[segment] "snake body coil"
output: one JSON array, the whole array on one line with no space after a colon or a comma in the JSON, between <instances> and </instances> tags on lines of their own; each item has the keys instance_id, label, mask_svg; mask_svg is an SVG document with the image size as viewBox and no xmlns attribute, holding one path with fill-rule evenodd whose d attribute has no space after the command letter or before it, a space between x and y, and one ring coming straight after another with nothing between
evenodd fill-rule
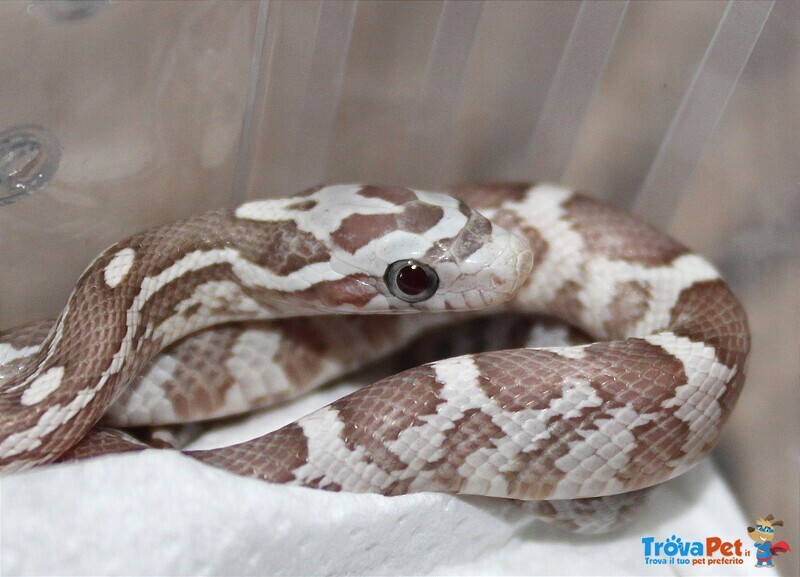
<instances>
[{"instance_id":1,"label":"snake body coil","mask_svg":"<svg viewBox=\"0 0 800 577\"><path fill-rule=\"evenodd\" d=\"M295 316L485 309L554 315L582 329L598 341L577 347L518 349L462 356L420 366L372 384L273 433L233 447L189 453L207 463L267 481L336 490L392 495L418 491L438 491L529 500L586 498L634 491L676 476L695 464L714 446L741 390L750 340L744 311L713 266L665 235L602 202L554 186L492 185L459 189L451 197L405 189L353 186L324 187L290 199L249 203L232 212L217 212L132 237L107 250L88 268L41 347L32 330L5 333L0 339L0 466L9 470L53 461L80 441L102 416L114 424L153 424L217 417L268 403L319 383L408 339L415 326L435 323L436 315L375 320L371 317L288 319ZM276 319L270 329L279 336L250 336L278 366L265 369L274 383L288 383L278 395L261 395L234 381L263 360L237 364L227 353L206 353L223 393L182 397L162 374L176 369L174 362L157 360L137 385L125 388L158 352L187 335L225 322ZM221 339L229 349L248 330L228 326L220 332L206 331L179 344L188 354ZM297 355L279 339L311 342L312 355ZM356 333L369 339L361 356L347 337Z\"/></svg>"}]
</instances>

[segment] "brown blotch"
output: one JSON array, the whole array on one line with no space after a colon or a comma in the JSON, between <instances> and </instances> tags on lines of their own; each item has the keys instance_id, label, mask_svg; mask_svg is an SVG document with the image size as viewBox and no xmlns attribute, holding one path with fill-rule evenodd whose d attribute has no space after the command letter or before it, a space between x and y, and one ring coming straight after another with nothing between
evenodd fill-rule
<instances>
[{"instance_id":1,"label":"brown blotch","mask_svg":"<svg viewBox=\"0 0 800 577\"><path fill-rule=\"evenodd\" d=\"M550 437L540 441L537 448L519 454L504 465L504 474L511 495L519 498L536 499L547 497L563 475L554 463L568 452L570 444L582 440L581 433L591 426L589 422L603 412L603 404L600 407L585 407L569 418L562 415L553 416L545 425ZM561 381L573 373L565 359L560 359L554 354L538 350L532 363L518 360L511 363L510 379L505 379L505 387L496 383L481 383L487 392L500 389L501 393L495 393L501 399L499 404L507 411L514 412L524 409L537 410L547 409L553 401L562 395ZM530 376L535 371L540 371L534 380Z\"/></svg>"},{"instance_id":2,"label":"brown blotch","mask_svg":"<svg viewBox=\"0 0 800 577\"><path fill-rule=\"evenodd\" d=\"M311 380L320 373L322 366L322 359L327 347L322 337L311 327L303 322L308 319L289 319L281 325L282 327L282 336L278 350L275 356L276 363L283 368L284 372L293 385L299 388L307 387Z\"/></svg>"},{"instance_id":3,"label":"brown blotch","mask_svg":"<svg viewBox=\"0 0 800 577\"><path fill-rule=\"evenodd\" d=\"M123 285L138 286L144 276L154 276L173 264L187 253L195 251L206 251L229 247L235 247L244 259L263 265L279 275L287 275L310 263L329 261L328 249L310 233L298 229L294 220L274 221L261 221L238 218L228 211L215 211L133 237L107 251L108 260L122 247L132 247L137 253L137 258ZM105 266L106 260L100 265Z\"/></svg>"},{"instance_id":4,"label":"brown blotch","mask_svg":"<svg viewBox=\"0 0 800 577\"><path fill-rule=\"evenodd\" d=\"M552 519L556 518L558 516L558 512L551 501L542 500L536 501L523 502L526 509L541 517Z\"/></svg>"},{"instance_id":5,"label":"brown blotch","mask_svg":"<svg viewBox=\"0 0 800 577\"><path fill-rule=\"evenodd\" d=\"M660 347L638 338L631 338L624 341L616 341L597 343L585 347L586 361L593 367L594 372L587 373L589 380L600 392L604 400L620 402L620 407L628 403L636 411L640 413L652 412L653 407L660 407L663 402L674 397L675 389L688 381L681 361L669 354Z\"/></svg>"},{"instance_id":6,"label":"brown blotch","mask_svg":"<svg viewBox=\"0 0 800 577\"><path fill-rule=\"evenodd\" d=\"M135 341L141 338L149 327L155 329L174 316L176 308L180 303L192 297L198 287L211 282L236 280L229 264L219 264L189 272L181 276L181 282L171 282L166 284L150 298L140 311L141 317L147 321L140 323L134 336ZM230 314L230 310L237 310L239 304L219 299L215 302L220 306L213 312L220 315ZM189 307L186 312L186 318L193 307Z\"/></svg>"},{"instance_id":7,"label":"brown blotch","mask_svg":"<svg viewBox=\"0 0 800 577\"><path fill-rule=\"evenodd\" d=\"M448 431L442 447L444 456L440 460L430 464L429 468L436 471L431 487L438 491L457 491L462 487L465 480L458 471L469 456L479 449L496 447L494 441L506 437L505 433L493 422L491 417L478 409L470 409L465 411L462 417L453 423L454 428Z\"/></svg>"},{"instance_id":8,"label":"brown blotch","mask_svg":"<svg viewBox=\"0 0 800 577\"><path fill-rule=\"evenodd\" d=\"M306 463L308 458L307 440L300 426L292 423L274 432L252 440L225 448L200 451L187 451L186 454L210 465L222 468L239 475L256 478L275 483L290 483L296 480L294 471Z\"/></svg>"},{"instance_id":9,"label":"brown blotch","mask_svg":"<svg viewBox=\"0 0 800 577\"><path fill-rule=\"evenodd\" d=\"M305 197L310 196L322 189L325 188L325 185L318 185L311 187L302 191L293 196L301 197Z\"/></svg>"},{"instance_id":10,"label":"brown blotch","mask_svg":"<svg viewBox=\"0 0 800 577\"><path fill-rule=\"evenodd\" d=\"M438 223L443 218L444 213L441 207L417 201L413 201L405 204L403 212L399 214L377 214L371 215L355 214L343 219L338 229L331 234L333 241L343 249L352 254L372 241L396 230L400 230L418 234L427 231Z\"/></svg>"},{"instance_id":11,"label":"brown blotch","mask_svg":"<svg viewBox=\"0 0 800 577\"><path fill-rule=\"evenodd\" d=\"M172 402L180 422L193 421L209 418L224 405L227 392L234 384L234 379L228 372L225 364L232 354L233 343L242 333L242 326L226 325L211 331L200 332L173 345L167 353L184 360L175 369L174 377L164 385L166 396Z\"/></svg>"},{"instance_id":12,"label":"brown blotch","mask_svg":"<svg viewBox=\"0 0 800 577\"><path fill-rule=\"evenodd\" d=\"M144 450L150 448L145 444L120 430L96 427L91 430L75 445L59 457L55 462L73 462L97 457L102 455Z\"/></svg>"},{"instance_id":13,"label":"brown blotch","mask_svg":"<svg viewBox=\"0 0 800 577\"><path fill-rule=\"evenodd\" d=\"M182 254L171 249L178 230L184 236L178 248L184 251L217 249L225 247L235 247L243 258L266 267L278 275L287 275L309 264L329 261L328 248L312 234L299 229L294 220L273 221L260 221L237 218L228 212L221 211L190 219L178 226L175 233L169 232L169 236L154 247L148 247L148 254L154 252L156 261L149 274L157 273L171 265ZM169 246L164 259L162 243Z\"/></svg>"},{"instance_id":14,"label":"brown blotch","mask_svg":"<svg viewBox=\"0 0 800 577\"><path fill-rule=\"evenodd\" d=\"M286 297L292 300L320 302L324 307L337 307L348 304L360 308L368 304L377 293L376 289L370 282L371 278L365 274L354 274L340 279L320 282L303 291L292 293Z\"/></svg>"},{"instance_id":15,"label":"brown blotch","mask_svg":"<svg viewBox=\"0 0 800 577\"><path fill-rule=\"evenodd\" d=\"M303 211L308 211L314 208L318 204L316 200L307 200L288 205L286 208L288 210Z\"/></svg>"},{"instance_id":16,"label":"brown blotch","mask_svg":"<svg viewBox=\"0 0 800 577\"><path fill-rule=\"evenodd\" d=\"M386 444L397 439L404 430L424 423L423 417L435 414L437 407L442 401L438 395L442 385L435 380L435 374L430 366L422 366L381 380L333 403L330 408L337 410L344 427L340 435L344 443L350 450L363 449L368 462L374 463L385 471L396 471L405 469L406 465L393 453L386 448Z\"/></svg>"},{"instance_id":17,"label":"brown blotch","mask_svg":"<svg viewBox=\"0 0 800 577\"><path fill-rule=\"evenodd\" d=\"M508 201L516 202L522 200L527 192L531 187L532 183L516 182L498 183L475 184L455 187L451 192L452 195L462 200L473 209L478 210L485 208L494 208L499 206Z\"/></svg>"},{"instance_id":18,"label":"brown blotch","mask_svg":"<svg viewBox=\"0 0 800 577\"><path fill-rule=\"evenodd\" d=\"M522 232L528 242L533 254L533 264L534 270L543 262L549 250L549 245L548 243L537 229L533 227L527 226L522 228Z\"/></svg>"},{"instance_id":19,"label":"brown blotch","mask_svg":"<svg viewBox=\"0 0 800 577\"><path fill-rule=\"evenodd\" d=\"M560 372L569 368L556 353L542 350L534 351L519 349L507 351L501 354L495 353L484 353L473 357L480 374L479 385L494 402L505 411L516 412L526 409L540 410L548 407L552 399L561 394L560 387L544 386L548 383L560 382L561 378Z\"/></svg>"},{"instance_id":20,"label":"brown blotch","mask_svg":"<svg viewBox=\"0 0 800 577\"><path fill-rule=\"evenodd\" d=\"M432 228L444 218L444 210L439 206L415 201L407 204L405 209L402 214L397 215L398 228L413 233L422 233Z\"/></svg>"},{"instance_id":21,"label":"brown blotch","mask_svg":"<svg viewBox=\"0 0 800 577\"><path fill-rule=\"evenodd\" d=\"M334 492L338 492L342 491L342 485L339 484L332 481L323 482L325 475L319 477L305 481L302 485L311 488L329 491Z\"/></svg>"},{"instance_id":22,"label":"brown blotch","mask_svg":"<svg viewBox=\"0 0 800 577\"><path fill-rule=\"evenodd\" d=\"M399 318L390 316L335 316L323 317L294 318L223 325L212 330L196 333L172 346L166 353L184 360L176 369L174 378L164 383L165 394L173 404L180 422L220 417L229 414L222 411L227 392L235 383L226 369L226 363L235 341L245 330L262 328L279 332L282 337L274 359L283 369L293 389L270 390L267 383L262 395L251 400L251 408L261 408L296 397L314 384L322 369L322 357L334 360L342 367L340 374L386 354L396 348L398 335L396 329ZM136 381L120 394L117 405L125 406L129 397L136 394ZM354 343L370 343L370 346L354 346ZM116 424L113 414L108 424Z\"/></svg>"},{"instance_id":23,"label":"brown blotch","mask_svg":"<svg viewBox=\"0 0 800 577\"><path fill-rule=\"evenodd\" d=\"M628 281L617 285L614 296L609 306L609 310L612 319L604 323L607 338L611 339L622 338L626 337L648 311L651 294L647 288L638 281Z\"/></svg>"},{"instance_id":24,"label":"brown blotch","mask_svg":"<svg viewBox=\"0 0 800 577\"><path fill-rule=\"evenodd\" d=\"M563 320L574 323L578 320L583 309L583 306L578 297L581 288L579 284L570 280L565 282L557 292L547 308L547 312Z\"/></svg>"},{"instance_id":25,"label":"brown blotch","mask_svg":"<svg viewBox=\"0 0 800 577\"><path fill-rule=\"evenodd\" d=\"M309 362L314 366L318 362L312 358L316 354L335 360L346 370L356 367L396 349L399 337L397 330L399 317L383 315L358 315L348 316L336 315L294 319L288 319L281 321L287 325L297 324L298 335L294 345L302 348L304 355L310 356ZM308 342L300 336L308 335ZM360 343L368 343L368 346L361 346Z\"/></svg>"},{"instance_id":26,"label":"brown blotch","mask_svg":"<svg viewBox=\"0 0 800 577\"><path fill-rule=\"evenodd\" d=\"M481 215L474 213L463 230L456 238L456 242L453 248L453 255L458 260L465 260L485 245L487 240L492 235L492 223Z\"/></svg>"},{"instance_id":27,"label":"brown blotch","mask_svg":"<svg viewBox=\"0 0 800 577\"><path fill-rule=\"evenodd\" d=\"M63 338L43 369L63 365L65 371L61 386L51 394L53 404L70 402L76 391L88 387L106 369L108 361L117 351L127 329L126 317L132 303L140 291L143 278L159 274L187 253L234 246L244 258L265 265L283 274L298 268L298 263L326 261L329 257L323 246L306 233L290 234L293 223L267 223L237 218L229 211L217 211L136 235L113 246L103 253L83 275L70 300L70 315L63 325ZM181 300L180 292L188 281L218 280L230 278L229 266L215 266L182 276L180 283L170 283L150 299L142 312L145 321L133 339L139 353L110 377L102 389L90 402L84 412L86 418L79 423L71 422L69 427L76 436L85 433L104 412L117 393L121 384L129 381L156 351L158 344L141 337L148 324L153 327L175 311L169 308ZM136 258L124 281L110 288L104 280L105 267L122 248L132 248L136 253ZM72 438L61 431L53 431L35 452L50 459L67 448ZM43 404L25 409L25 414L9 416L19 423L20 429L33 427L47 407ZM23 379L29 376L35 363L30 363L17 377ZM73 352L79 343L80 356Z\"/></svg>"},{"instance_id":28,"label":"brown blotch","mask_svg":"<svg viewBox=\"0 0 800 577\"><path fill-rule=\"evenodd\" d=\"M342 220L341 224L338 229L331 234L331 239L344 250L352 254L370 242L396 229L397 223L395 215L385 214L366 215L362 214L354 214Z\"/></svg>"},{"instance_id":29,"label":"brown blotch","mask_svg":"<svg viewBox=\"0 0 800 577\"><path fill-rule=\"evenodd\" d=\"M582 235L591 254L602 255L614 260L623 260L650 266L667 265L679 256L688 253L688 249L655 228L630 215L603 202L577 193L563 204L564 210L574 229Z\"/></svg>"},{"instance_id":30,"label":"brown blotch","mask_svg":"<svg viewBox=\"0 0 800 577\"><path fill-rule=\"evenodd\" d=\"M535 350L520 350L481 354L475 358L480 374L493 376L492 380L480 379L480 386L504 411L517 412L523 409L538 410L546 409L563 394L562 383L569 379L577 379L587 383L600 400L599 404L584 407L571 416L555 415L546 424L550 436L536 449L520 455L507 465L507 479L513 495L520 498L543 498L548 496L563 475L554 463L568 452L571 444L583 441L585 432L596 428L597 419L611 419L613 410L628 406L639 414L661 412L661 404L675 396L675 388L687 382L682 363L657 346L640 339L599 343L585 347L585 358L578 362L547 351ZM633 431L637 439L645 439L630 453L631 465L619 474L622 480L635 479L639 487L657 479L665 479L671 472L668 462L671 458L679 456L679 448L690 432L687 424L672 416L665 422L650 421L639 426Z\"/></svg>"},{"instance_id":31,"label":"brown blotch","mask_svg":"<svg viewBox=\"0 0 800 577\"><path fill-rule=\"evenodd\" d=\"M751 338L746 313L738 300L722 280L718 279L695 284L683 290L671 313L670 328L676 335L686 337L694 341L701 341L715 348L717 360L724 365L737 368L737 373L725 393L718 400L723 409L723 414L730 414L744 384L746 373L746 361L750 348Z\"/></svg>"},{"instance_id":32,"label":"brown blotch","mask_svg":"<svg viewBox=\"0 0 800 577\"><path fill-rule=\"evenodd\" d=\"M462 229L455 236L437 241L424 255L424 260L432 262L439 261L453 261L460 262L466 259L486 244L487 240L492 233L492 223L487 219L478 213L471 211L469 219Z\"/></svg>"},{"instance_id":33,"label":"brown blotch","mask_svg":"<svg viewBox=\"0 0 800 577\"><path fill-rule=\"evenodd\" d=\"M399 187L371 186L365 186L357 193L361 196L367 198L378 198L397 205L401 205L417 199L416 195L410 189Z\"/></svg>"},{"instance_id":34,"label":"brown blotch","mask_svg":"<svg viewBox=\"0 0 800 577\"><path fill-rule=\"evenodd\" d=\"M665 402L674 398L676 389L688 382L681 361L659 347L641 339L632 338L622 342L598 343L585 348L589 356L601 356L609 365L604 369L602 378L591 381L615 404L608 406L623 406L628 403L638 414L657 413L661 416L638 426L634 433L637 443L634 449L628 453L629 464L617 473L617 478L633 488L642 488L665 480L672 472L671 461L682 455L680 448L692 434L688 424L674 416L674 409L665 411L661 408Z\"/></svg>"},{"instance_id":35,"label":"brown blotch","mask_svg":"<svg viewBox=\"0 0 800 577\"><path fill-rule=\"evenodd\" d=\"M28 377L39 365L43 371L55 366L65 367L61 385L48 397L48 402L29 407L12 402L20 397L24 388L6 394L8 413L3 415L6 420L15 421L20 430L33 427L47 407L72 401L76 392L94 383L118 349L126 330L126 312L139 288L122 282L116 291L105 284L104 269L118 249L112 248L101 256L82 276L70 300L70 314L64 320L61 340L45 363L46 352L43 348L38 355L13 376L6 386L12 386ZM42 446L31 454L38 452L54 456L59 454L91 427L104 411L117 392L120 384L127 381L144 363L137 359L109 378L101 391L94 396L84 411L85 419L70 422L71 436L61 429L52 432L46 437ZM37 331L35 325L25 337L16 336L12 340L18 343L34 336ZM26 410L21 415L14 414L15 407ZM49 337L44 344L45 348L51 341Z\"/></svg>"},{"instance_id":36,"label":"brown blotch","mask_svg":"<svg viewBox=\"0 0 800 577\"><path fill-rule=\"evenodd\" d=\"M301 269L310 264L330 261L330 255L327 247L312 234L298 229L297 224L293 221L280 221L272 223L263 223L265 226L259 231L262 239L261 245L257 253L242 255L253 261L268 268L276 274L286 276Z\"/></svg>"},{"instance_id":37,"label":"brown blotch","mask_svg":"<svg viewBox=\"0 0 800 577\"><path fill-rule=\"evenodd\" d=\"M462 214L468 218L472 215L473 211L463 200L459 200L459 210Z\"/></svg>"},{"instance_id":38,"label":"brown blotch","mask_svg":"<svg viewBox=\"0 0 800 577\"><path fill-rule=\"evenodd\" d=\"M728 366L741 365L750 348L750 334L746 314L738 300L722 280L718 279L697 283L683 290L671 312L670 327L676 335L687 337L694 341L701 341L715 348L718 360Z\"/></svg>"}]
</instances>

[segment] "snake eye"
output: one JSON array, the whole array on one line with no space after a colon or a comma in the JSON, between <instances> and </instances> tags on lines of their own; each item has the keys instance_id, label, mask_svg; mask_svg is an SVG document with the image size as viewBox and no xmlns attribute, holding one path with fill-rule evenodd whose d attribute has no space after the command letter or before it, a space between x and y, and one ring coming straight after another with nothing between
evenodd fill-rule
<instances>
[{"instance_id":1,"label":"snake eye","mask_svg":"<svg viewBox=\"0 0 800 577\"><path fill-rule=\"evenodd\" d=\"M384 280L390 292L396 297L404 301L412 303L419 302L429 299L437 290L439 281L438 276L431 267L413 260L401 260L393 263L388 266L384 275Z\"/></svg>"}]
</instances>

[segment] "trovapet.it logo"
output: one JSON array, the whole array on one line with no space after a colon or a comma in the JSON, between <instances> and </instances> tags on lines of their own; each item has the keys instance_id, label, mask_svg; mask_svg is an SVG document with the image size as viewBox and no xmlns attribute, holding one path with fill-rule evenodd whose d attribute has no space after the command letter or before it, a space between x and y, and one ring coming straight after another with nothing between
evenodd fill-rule
<instances>
[{"instance_id":1,"label":"trovapet.it logo","mask_svg":"<svg viewBox=\"0 0 800 577\"><path fill-rule=\"evenodd\" d=\"M702 540L685 540L678 536L674 535L662 540L652 536L642 537L644 562L648 565L737 565L745 564L744 558L751 556L751 551L744 548L740 539L728 541L716 536L708 537Z\"/></svg>"},{"instance_id":2,"label":"trovapet.it logo","mask_svg":"<svg viewBox=\"0 0 800 577\"><path fill-rule=\"evenodd\" d=\"M703 565L707 566L732 565L743 565L746 559L755 562L755 567L761 568L774 567L774 556L791 551L788 542L775 540L776 527L783 527L783 521L777 520L771 515L757 519L753 526L747 527L747 535L752 544L743 544L741 539L727 540L717 536L712 536L697 540L685 539L674 534L664 539L648 536L641 539L645 564L650 565Z\"/></svg>"}]
</instances>

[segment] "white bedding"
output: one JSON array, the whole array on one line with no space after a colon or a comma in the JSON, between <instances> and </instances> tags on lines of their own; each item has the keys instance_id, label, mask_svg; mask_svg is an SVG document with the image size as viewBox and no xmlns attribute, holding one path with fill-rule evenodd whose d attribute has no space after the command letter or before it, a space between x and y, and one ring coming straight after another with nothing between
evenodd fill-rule
<instances>
[{"instance_id":1,"label":"white bedding","mask_svg":"<svg viewBox=\"0 0 800 577\"><path fill-rule=\"evenodd\" d=\"M663 540L674 534L693 541L716 535L727 540L741 539L747 549L746 519L714 466L708 461L658 490L630 524L616 534L596 537L576 536L532 519L509 502L426 493L390 498L372 495L339 494L300 488L275 486L215 469L174 452L150 450L141 453L116 455L76 464L61 465L4 477L0 481L0 574L5 575L291 575L370 574L679 575L749 575L756 571L749 561L742 566L708 567L644 565L642 537L651 536ZM205 434L193 447L229 444L274 428L343 393L347 386L316 393L296 403Z\"/></svg>"}]
</instances>

